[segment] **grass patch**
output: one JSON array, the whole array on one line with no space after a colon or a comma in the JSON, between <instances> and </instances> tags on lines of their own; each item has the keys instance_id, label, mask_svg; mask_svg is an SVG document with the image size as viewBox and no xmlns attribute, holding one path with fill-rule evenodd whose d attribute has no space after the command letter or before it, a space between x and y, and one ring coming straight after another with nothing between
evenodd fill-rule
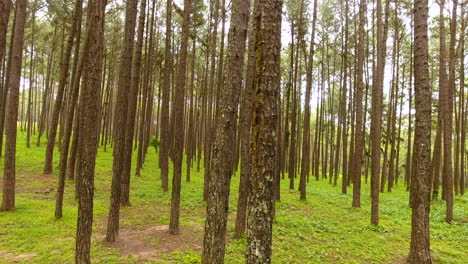
<instances>
[{"instance_id":1,"label":"grass patch","mask_svg":"<svg viewBox=\"0 0 468 264\"><path fill-rule=\"evenodd\" d=\"M380 226L370 226L370 196L368 183L362 185L361 208L351 208L352 194L343 195L340 188L332 187L326 180L316 181L312 178L308 185L308 201L300 201L298 190L288 190L289 182L282 180L281 201L277 203L273 234L273 263L403 263L409 249L411 211L408 205L408 194L402 185L396 187L392 193L382 193L380 197ZM59 153L55 151L53 176L42 175L45 146L25 148L25 133L19 133L17 156L17 191L15 212L0 212L0 263L74 263L74 255L77 209L74 197L74 181L66 181L63 219L54 220L55 194L57 180ZM200 263L201 253L199 249L176 250L168 253L159 253L147 259L132 255L121 256L119 250L104 244L112 173L112 149L108 148L107 152L99 149L96 166L93 238L91 255L93 263ZM160 172L157 166L157 154L151 147L140 177L131 177L131 207L121 208L121 227L142 230L155 226L169 225L170 192L164 193L161 188ZM455 197L454 209L455 221L451 224L444 223L445 203L441 201L433 202L431 209L431 244L433 259L438 263L468 263L468 231L468 201L466 197ZM203 233L206 209L203 200L203 171L192 170L191 182L185 182L185 171L184 167L181 200L181 227L194 232ZM228 228L229 237L226 249L226 264L244 263L245 239L235 240L231 237L234 225L239 178L236 174L232 179ZM162 239L151 237L143 237L144 242L161 248ZM0 168L4 169L2 158Z\"/></svg>"}]
</instances>

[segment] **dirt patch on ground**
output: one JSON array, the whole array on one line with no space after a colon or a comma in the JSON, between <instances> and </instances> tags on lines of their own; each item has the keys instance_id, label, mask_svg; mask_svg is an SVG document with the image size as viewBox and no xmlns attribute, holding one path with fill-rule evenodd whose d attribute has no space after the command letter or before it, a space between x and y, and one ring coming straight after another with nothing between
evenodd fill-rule
<instances>
[{"instance_id":1,"label":"dirt patch on ground","mask_svg":"<svg viewBox=\"0 0 468 264\"><path fill-rule=\"evenodd\" d=\"M30 260L38 256L36 255L38 254L32 253L15 254L8 252L4 251L0 251L0 255L4 261L5 260L8 261L12 263L16 263L25 261Z\"/></svg>"},{"instance_id":2,"label":"dirt patch on ground","mask_svg":"<svg viewBox=\"0 0 468 264\"><path fill-rule=\"evenodd\" d=\"M169 233L169 229L167 225L162 225L158 226L152 226L141 230L137 230L129 228L120 228L118 240L112 244L108 244L108 246L118 249L122 257L132 256L139 260L144 260L149 261L160 260L162 255L170 254L175 251L187 251L189 250L198 251L202 250L203 232L199 230L193 230L186 228L181 228L181 232L177 235L173 235Z\"/></svg>"},{"instance_id":3,"label":"dirt patch on ground","mask_svg":"<svg viewBox=\"0 0 468 264\"><path fill-rule=\"evenodd\" d=\"M50 194L54 192L54 188L56 184L57 180L57 176L44 174L30 172L21 170L17 172L16 179L16 184L15 188L17 193L29 193L47 197ZM3 180L4 179L0 178L0 185L3 185Z\"/></svg>"}]
</instances>

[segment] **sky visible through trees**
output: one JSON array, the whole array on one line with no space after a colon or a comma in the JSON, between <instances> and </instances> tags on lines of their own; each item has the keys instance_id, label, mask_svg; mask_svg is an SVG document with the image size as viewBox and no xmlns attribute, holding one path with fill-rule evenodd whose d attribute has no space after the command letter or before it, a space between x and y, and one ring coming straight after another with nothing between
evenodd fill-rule
<instances>
[{"instance_id":1,"label":"sky visible through trees","mask_svg":"<svg viewBox=\"0 0 468 264\"><path fill-rule=\"evenodd\" d=\"M466 196L468 157L467 145L468 97L466 30L468 2L457 0L111 0L0 0L0 158L1 162L0 263L172 263L418 263L466 263L468 209Z\"/></svg>"}]
</instances>

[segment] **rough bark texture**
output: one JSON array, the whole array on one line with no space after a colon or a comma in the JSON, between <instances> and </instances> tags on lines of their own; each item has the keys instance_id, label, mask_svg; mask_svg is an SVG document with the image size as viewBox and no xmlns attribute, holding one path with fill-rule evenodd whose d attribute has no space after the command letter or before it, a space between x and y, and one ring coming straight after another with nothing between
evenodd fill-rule
<instances>
[{"instance_id":1,"label":"rough bark texture","mask_svg":"<svg viewBox=\"0 0 468 264\"><path fill-rule=\"evenodd\" d=\"M414 165L413 169L415 173L411 181L410 196L410 205L412 209L412 225L410 251L408 258L408 262L418 264L432 263L430 254L429 235L430 185L429 180L430 174L431 124L431 92L429 84L428 57L428 38L427 31L428 9L428 4L427 0L416 0L414 4L414 35L415 33L414 41L415 45L414 54L414 70L416 111L414 152L413 153Z\"/></svg>"},{"instance_id":2,"label":"rough bark texture","mask_svg":"<svg viewBox=\"0 0 468 264\"><path fill-rule=\"evenodd\" d=\"M255 47L256 25L254 19L250 19L249 39L248 48L248 58L246 76L244 91L241 109L240 118L241 157L241 167L239 189L239 195L237 207L237 211L234 238L240 238L245 231L246 221L247 200L250 189L249 185L251 169L251 163L250 146L252 111L253 82L255 67ZM252 16L256 15L258 11L258 1L256 1L253 10Z\"/></svg>"},{"instance_id":3,"label":"rough bark texture","mask_svg":"<svg viewBox=\"0 0 468 264\"><path fill-rule=\"evenodd\" d=\"M118 234L119 226L120 201L121 191L121 183L123 168L123 162L125 147L125 129L127 120L128 100L128 95L130 91L131 83L131 67L132 63L134 38L138 0L128 0L127 2L124 35L119 74L119 80L113 125L117 129L114 129L113 162L113 172L109 213L106 238L107 242L114 242Z\"/></svg>"},{"instance_id":4,"label":"rough bark texture","mask_svg":"<svg viewBox=\"0 0 468 264\"><path fill-rule=\"evenodd\" d=\"M228 214L229 200L230 182L233 171L232 161L234 152L232 141L235 135L234 129L236 125L236 118L238 106L233 99L242 85L242 76L244 60L245 46L249 17L250 0L234 0L232 3L232 10L231 23L228 40L227 59L227 68L223 86L221 90L219 106L220 110L220 115L217 121L217 128L212 157L211 174L208 190L207 205L207 216L205 224L205 231L203 253L203 263L224 263L226 228Z\"/></svg>"},{"instance_id":5,"label":"rough bark texture","mask_svg":"<svg viewBox=\"0 0 468 264\"><path fill-rule=\"evenodd\" d=\"M1 211L11 211L15 210L15 183L16 173L15 169L16 157L16 146L17 124L19 97L19 90L21 74L22 59L23 55L24 33L26 17L27 0L17 0L13 32L10 53L11 60L9 62L7 82L8 95L5 120L6 142L4 162L3 191Z\"/></svg>"},{"instance_id":6,"label":"rough bark texture","mask_svg":"<svg viewBox=\"0 0 468 264\"><path fill-rule=\"evenodd\" d=\"M246 264L259 263L266 264L271 263L271 255L273 208L273 184L277 159L276 158L277 137L276 128L278 120L277 111L277 93L279 93L279 82L280 74L279 70L281 37L281 20L282 0L259 0L259 11L254 18L256 21L257 29L255 50L256 54L256 68L254 82L252 133L252 163L250 184L252 189L248 199L248 222Z\"/></svg>"},{"instance_id":7,"label":"rough bark texture","mask_svg":"<svg viewBox=\"0 0 468 264\"><path fill-rule=\"evenodd\" d=\"M80 264L84 264L91 263L90 256L91 239L93 216L93 203L95 162L99 137L100 105L101 96L100 95L103 50L104 12L106 4L106 0L92 0L88 2L88 16L87 37L84 50L86 69L83 74L82 87L80 101L80 131L81 141L79 152L81 153L78 163L79 194L78 213L78 218L76 238L76 248L75 263Z\"/></svg>"},{"instance_id":8,"label":"rough bark texture","mask_svg":"<svg viewBox=\"0 0 468 264\"><path fill-rule=\"evenodd\" d=\"M173 160L174 166L172 184L171 211L169 229L171 234L179 234L179 222L180 200L182 166L184 131L184 98L186 82L187 61L188 45L188 37L190 21L191 5L191 0L184 0L184 8L182 29L181 36L180 52L178 72L178 76L176 82L174 102L174 125L175 133L174 137Z\"/></svg>"},{"instance_id":9,"label":"rough bark texture","mask_svg":"<svg viewBox=\"0 0 468 264\"><path fill-rule=\"evenodd\" d=\"M168 192L168 169L169 149L170 145L169 140L169 101L171 82L172 60L171 49L172 27L172 0L167 0L166 11L166 25L165 48L164 70L163 74L162 95L161 118L161 149L159 159L159 165L161 169L162 188L164 192Z\"/></svg>"}]
</instances>

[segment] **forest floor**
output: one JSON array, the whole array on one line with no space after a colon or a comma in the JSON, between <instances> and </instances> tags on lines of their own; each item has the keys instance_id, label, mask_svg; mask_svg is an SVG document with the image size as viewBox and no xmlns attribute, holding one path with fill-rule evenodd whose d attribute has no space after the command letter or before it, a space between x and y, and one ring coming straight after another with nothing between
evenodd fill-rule
<instances>
[{"instance_id":1,"label":"forest floor","mask_svg":"<svg viewBox=\"0 0 468 264\"><path fill-rule=\"evenodd\" d=\"M380 225L376 227L370 225L370 209L369 184L362 184L361 208L351 208L352 190L348 189L348 195L341 194L341 187L332 187L325 178L318 181L312 178L308 185L308 201L300 201L298 190L288 190L289 180L282 180L281 202L277 202L277 209L273 230L273 263L403 263L409 249L411 210L408 206L408 193L403 185L397 186L392 193L380 193ZM195 168L191 169L192 181L186 183L184 167L181 200L181 235L173 236L168 233L170 205L170 192L162 193L156 151L150 146L142 175L131 179L131 206L121 208L121 227L119 239L115 244L107 244L104 239L107 220L112 172L112 151L109 147L106 153L100 148L97 159L96 166L93 237L91 254L93 263L200 263L206 206L202 198L203 188L203 171L197 172ZM25 148L25 134L19 133L17 156L17 188L15 212L0 212L0 263L74 263L75 236L77 217L77 203L74 199L74 181L67 181L63 213L64 217L59 220L54 219L55 195L57 180L59 153L55 151L53 175L42 175L45 152L45 144L37 148L33 139L30 148ZM432 255L436 263L468 263L468 196L455 198L454 209L455 221L451 224L445 223L445 202L433 201L431 208L431 241ZM236 240L232 238L236 209L239 178L237 174L232 179L226 252L226 264L244 263L245 239ZM4 170L2 158L0 168Z\"/></svg>"}]
</instances>

